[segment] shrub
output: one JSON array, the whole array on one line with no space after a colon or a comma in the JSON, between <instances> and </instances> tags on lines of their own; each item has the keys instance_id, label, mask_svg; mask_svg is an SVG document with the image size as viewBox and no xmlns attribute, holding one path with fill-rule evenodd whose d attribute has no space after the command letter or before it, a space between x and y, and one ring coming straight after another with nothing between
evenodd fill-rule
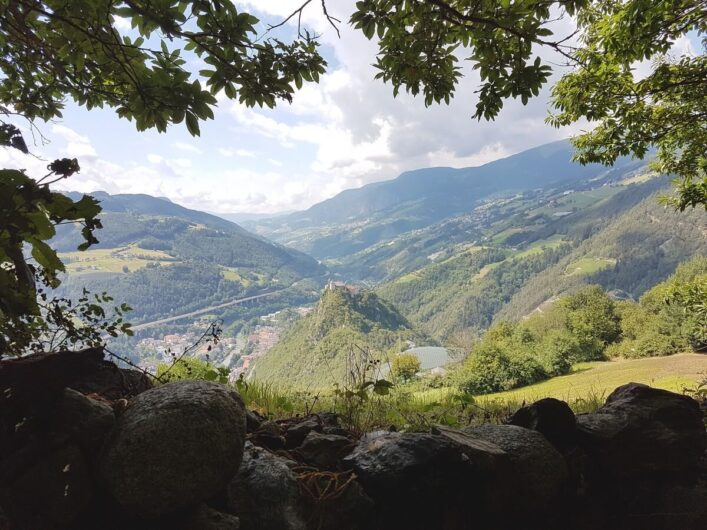
<instances>
[{"instance_id":1,"label":"shrub","mask_svg":"<svg viewBox=\"0 0 707 530\"><path fill-rule=\"evenodd\" d=\"M625 358L638 358L670 355L679 352L688 348L687 342L677 337L666 335L654 331L650 331L635 339L624 340L618 343L613 344L606 348L606 353L607 357L614 358L620 357Z\"/></svg>"},{"instance_id":2,"label":"shrub","mask_svg":"<svg viewBox=\"0 0 707 530\"><path fill-rule=\"evenodd\" d=\"M404 381L408 381L414 377L420 369L421 365L420 361L414 354L406 353L402 353L393 357L391 364L391 373L395 379L400 379Z\"/></svg>"},{"instance_id":3,"label":"shrub","mask_svg":"<svg viewBox=\"0 0 707 530\"><path fill-rule=\"evenodd\" d=\"M566 330L552 330L544 337L537 347L537 356L546 373L551 376L563 375L569 373L574 359L580 357L579 350L579 344L576 338Z\"/></svg>"},{"instance_id":4,"label":"shrub","mask_svg":"<svg viewBox=\"0 0 707 530\"><path fill-rule=\"evenodd\" d=\"M521 386L532 384L544 379L547 375L538 361L529 353L520 353L510 354L498 348L481 346L472 353L467 361L460 386L464 392L472 394L483 394L507 390Z\"/></svg>"},{"instance_id":5,"label":"shrub","mask_svg":"<svg viewBox=\"0 0 707 530\"><path fill-rule=\"evenodd\" d=\"M224 368L212 366L209 362L193 357L184 357L173 362L173 364L158 364L156 378L164 383L181 380L200 380L213 381L227 384L229 371Z\"/></svg>"},{"instance_id":6,"label":"shrub","mask_svg":"<svg viewBox=\"0 0 707 530\"><path fill-rule=\"evenodd\" d=\"M619 339L621 331L620 320L614 303L599 286L594 285L585 287L573 294L562 299L560 303L567 311L565 322L566 329L577 338L578 346L576 361L586 361L600 359L607 345Z\"/></svg>"}]
</instances>

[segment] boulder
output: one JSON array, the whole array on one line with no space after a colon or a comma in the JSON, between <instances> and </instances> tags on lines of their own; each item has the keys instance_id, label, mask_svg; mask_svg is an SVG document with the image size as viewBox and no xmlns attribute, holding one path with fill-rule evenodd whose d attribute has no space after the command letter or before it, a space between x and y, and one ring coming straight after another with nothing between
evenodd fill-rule
<instances>
[{"instance_id":1,"label":"boulder","mask_svg":"<svg viewBox=\"0 0 707 530\"><path fill-rule=\"evenodd\" d=\"M218 511L205 504L199 504L194 510L181 520L169 525L169 527L178 530L238 530L241 528L239 519L236 516Z\"/></svg>"},{"instance_id":2,"label":"boulder","mask_svg":"<svg viewBox=\"0 0 707 530\"><path fill-rule=\"evenodd\" d=\"M84 453L91 458L95 457L99 452L104 440L115 423L115 417L112 407L105 402L90 398L70 388L66 388L60 400L52 417L50 430L60 436L65 434L81 448Z\"/></svg>"},{"instance_id":3,"label":"boulder","mask_svg":"<svg viewBox=\"0 0 707 530\"><path fill-rule=\"evenodd\" d=\"M423 433L404 433L390 432L364 436L359 442L353 452L344 459L344 466L354 470L365 491L376 504L376 516L380 527L417 528L464 528L465 521L474 509L472 502L482 487L474 473L474 465L455 442L443 436Z\"/></svg>"},{"instance_id":4,"label":"boulder","mask_svg":"<svg viewBox=\"0 0 707 530\"><path fill-rule=\"evenodd\" d=\"M294 453L305 462L316 467L326 469L338 469L341 459L349 453L353 449L354 443L348 438L343 436L332 434L322 434L311 430L300 446Z\"/></svg>"},{"instance_id":5,"label":"boulder","mask_svg":"<svg viewBox=\"0 0 707 530\"><path fill-rule=\"evenodd\" d=\"M229 484L227 490L227 502L229 510L239 516L243 530L294 530L305 529L306 525L301 513L299 488L296 476L291 469L288 461L252 444L247 441L240 468Z\"/></svg>"},{"instance_id":6,"label":"boulder","mask_svg":"<svg viewBox=\"0 0 707 530\"><path fill-rule=\"evenodd\" d=\"M319 530L371 530L375 507L373 502L360 485L352 471L344 472L325 472L313 470L304 472L298 476L301 486L303 507L306 515L308 528L315 528Z\"/></svg>"},{"instance_id":7,"label":"boulder","mask_svg":"<svg viewBox=\"0 0 707 530\"><path fill-rule=\"evenodd\" d=\"M509 465L496 468L496 480L494 486L495 498L490 501L491 508L500 515L514 519L526 517L530 515L545 515L555 510L564 493L568 478L568 469L562 456L539 432L512 425L485 425L478 427L464 429L464 431L479 437L500 447L508 456Z\"/></svg>"},{"instance_id":8,"label":"boulder","mask_svg":"<svg viewBox=\"0 0 707 530\"><path fill-rule=\"evenodd\" d=\"M266 421L261 424L256 431L248 435L248 439L255 445L273 450L277 450L284 449L285 445L285 439L281 428L276 422Z\"/></svg>"},{"instance_id":9,"label":"boulder","mask_svg":"<svg viewBox=\"0 0 707 530\"><path fill-rule=\"evenodd\" d=\"M476 471L482 471L490 475L496 473L497 466L505 466L508 462L508 456L506 452L497 445L488 441L481 437L472 433L440 425L437 425L432 428L432 434L438 434L452 441L458 445L463 453L468 457L475 467Z\"/></svg>"},{"instance_id":10,"label":"boulder","mask_svg":"<svg viewBox=\"0 0 707 530\"><path fill-rule=\"evenodd\" d=\"M245 410L240 396L226 386L204 381L177 381L148 390L134 398L117 421L103 448L99 468L102 479L108 491L119 505L129 513L144 517L155 517L198 504L223 490L240 465L245 437Z\"/></svg>"},{"instance_id":11,"label":"boulder","mask_svg":"<svg viewBox=\"0 0 707 530\"><path fill-rule=\"evenodd\" d=\"M266 420L262 415L255 411L247 410L246 413L246 425L247 433L251 433L257 430Z\"/></svg>"},{"instance_id":12,"label":"boulder","mask_svg":"<svg viewBox=\"0 0 707 530\"><path fill-rule=\"evenodd\" d=\"M3 475L3 482L0 486L0 507L6 511L6 518L13 522L8 528L25 529L75 529L75 523L89 507L92 502L95 489L89 468L79 448L75 445L66 445L47 452L43 451L36 453L30 464L22 468L20 474L7 481L8 477Z\"/></svg>"},{"instance_id":13,"label":"boulder","mask_svg":"<svg viewBox=\"0 0 707 530\"><path fill-rule=\"evenodd\" d=\"M606 483L650 476L677 476L685 478L696 473L699 460L707 446L707 438L701 412L698 403L689 397L635 383L631 383L618 388L608 397L605 405L595 412L578 416L578 427L580 443L590 456L591 464L588 468L588 474L596 476Z\"/></svg>"},{"instance_id":14,"label":"boulder","mask_svg":"<svg viewBox=\"0 0 707 530\"><path fill-rule=\"evenodd\" d=\"M514 413L508 423L540 432L557 448L564 449L574 444L576 440L576 427L577 423L575 415L566 402L552 398L544 398L520 409Z\"/></svg>"},{"instance_id":15,"label":"boulder","mask_svg":"<svg viewBox=\"0 0 707 530\"><path fill-rule=\"evenodd\" d=\"M318 415L311 415L295 423L287 428L285 432L286 448L296 448L301 444L309 433L313 431L320 432L322 431L322 423Z\"/></svg>"},{"instance_id":16,"label":"boulder","mask_svg":"<svg viewBox=\"0 0 707 530\"><path fill-rule=\"evenodd\" d=\"M68 385L85 394L97 394L109 400L114 400L134 397L152 388L153 384L151 379L143 372L134 369L120 368L110 361L103 361L94 371L81 377L75 379Z\"/></svg>"}]
</instances>

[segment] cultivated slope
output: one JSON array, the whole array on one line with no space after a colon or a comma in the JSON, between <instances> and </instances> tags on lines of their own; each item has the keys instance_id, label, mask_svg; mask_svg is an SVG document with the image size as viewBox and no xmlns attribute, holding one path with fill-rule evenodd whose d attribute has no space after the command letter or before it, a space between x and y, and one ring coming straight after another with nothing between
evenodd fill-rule
<instances>
[{"instance_id":1,"label":"cultivated slope","mask_svg":"<svg viewBox=\"0 0 707 530\"><path fill-rule=\"evenodd\" d=\"M697 210L677 214L658 203L656 190L668 191L666 179L653 178L625 184L636 176L593 190L562 195L563 203L552 197L541 209L532 204L482 229L476 228L476 243L454 246L423 267L385 283L377 290L380 295L394 304L413 322L426 332L443 341L460 341L465 344L497 318L520 318L551 298L582 284L597 283L608 289L620 289L635 297L673 272L677 264L697 254L707 254L707 213Z\"/></svg>"}]
</instances>

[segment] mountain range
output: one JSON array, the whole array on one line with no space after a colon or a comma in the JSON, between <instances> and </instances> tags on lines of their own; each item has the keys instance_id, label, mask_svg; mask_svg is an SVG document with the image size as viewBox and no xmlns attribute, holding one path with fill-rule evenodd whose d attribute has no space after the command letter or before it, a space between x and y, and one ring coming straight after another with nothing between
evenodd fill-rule
<instances>
[{"instance_id":1,"label":"mountain range","mask_svg":"<svg viewBox=\"0 0 707 530\"><path fill-rule=\"evenodd\" d=\"M545 145L477 167L461 168L435 167L406 172L392 180L373 183L357 189L347 190L306 210L270 219L245 221L244 226L264 236L307 253L321 260L340 259L370 247L381 241L415 229L425 228L443 220L471 212L484 202L497 196L565 187L610 173L605 167L597 165L582 166L571 161L572 147L566 140ZM623 171L643 165L628 159L620 159L615 166L615 170Z\"/></svg>"},{"instance_id":2,"label":"mountain range","mask_svg":"<svg viewBox=\"0 0 707 530\"><path fill-rule=\"evenodd\" d=\"M573 163L570 143L557 141L477 168L429 168L404 173L395 179L345 191L302 212L242 220L242 225L150 196L96 194L104 209L98 245L83 253L74 252L79 237L75 230L63 226L54 241L68 267L67 292L77 293L84 284L93 290L106 290L135 308L129 318L136 323L211 306L245 295L276 290L284 294L277 301L246 314L231 309L216 312L227 324L285 307L316 302L328 278L363 286L404 318L411 333L463 349L498 318L521 318L550 300L583 284L596 283L633 299L673 272L677 264L697 254L707 255L707 212L696 210L678 213L659 204L659 196L670 192L670 178L653 174L642 160L621 159L611 168Z\"/></svg>"},{"instance_id":3,"label":"mountain range","mask_svg":"<svg viewBox=\"0 0 707 530\"><path fill-rule=\"evenodd\" d=\"M79 292L84 286L93 292L109 291L120 302L127 302L133 309L129 317L136 323L181 313L269 290L284 289L306 278L314 278L321 282L325 269L309 256L253 234L234 223L210 214L185 208L167 200L146 195L114 195L98 192L93 194L102 206L101 220L104 227L96 233L100 242L84 252L75 251L80 239L77 226L61 226L53 242L67 266L68 274L62 289L71 295Z\"/></svg>"}]
</instances>

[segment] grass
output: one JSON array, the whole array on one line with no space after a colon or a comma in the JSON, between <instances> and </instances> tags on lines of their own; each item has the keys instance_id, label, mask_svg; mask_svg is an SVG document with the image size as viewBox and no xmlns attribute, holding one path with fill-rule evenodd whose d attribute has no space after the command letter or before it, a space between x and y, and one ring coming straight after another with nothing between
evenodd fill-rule
<instances>
[{"instance_id":1,"label":"grass","mask_svg":"<svg viewBox=\"0 0 707 530\"><path fill-rule=\"evenodd\" d=\"M149 263L157 263L161 265L169 265L179 261L164 251L144 249L134 246L104 249L92 249L84 251L68 252L59 254L60 259L64 262L68 273L92 273L99 272L122 273L125 266L131 272L144 267Z\"/></svg>"},{"instance_id":2,"label":"grass","mask_svg":"<svg viewBox=\"0 0 707 530\"><path fill-rule=\"evenodd\" d=\"M565 276L582 275L586 275L593 274L602 270L616 266L616 259L612 258L583 258L568 265L565 270Z\"/></svg>"},{"instance_id":3,"label":"grass","mask_svg":"<svg viewBox=\"0 0 707 530\"><path fill-rule=\"evenodd\" d=\"M554 213L567 211L582 210L599 202L621 191L620 187L601 186L601 187L591 190L576 192L567 195L556 200L553 205L542 206L527 213L526 217L530 218L537 215L548 215L552 216Z\"/></svg>"},{"instance_id":4,"label":"grass","mask_svg":"<svg viewBox=\"0 0 707 530\"><path fill-rule=\"evenodd\" d=\"M560 234L556 234L548 238L534 242L522 251L512 255L512 259L521 259L536 254L542 253L544 250L557 248L567 241Z\"/></svg>"},{"instance_id":5,"label":"grass","mask_svg":"<svg viewBox=\"0 0 707 530\"><path fill-rule=\"evenodd\" d=\"M624 179L621 182L622 185L626 185L635 184L646 182L652 178L656 177L656 173L649 171L644 173L640 173L631 177Z\"/></svg>"},{"instance_id":6,"label":"grass","mask_svg":"<svg viewBox=\"0 0 707 530\"><path fill-rule=\"evenodd\" d=\"M670 356L640 359L590 362L575 365L571 374L557 377L532 385L503 392L476 397L477 403L518 404L530 402L546 397L552 397L566 401L578 411L584 411L586 404L598 401L602 403L609 393L617 387L630 382L636 382L680 393L687 388L693 388L697 382L707 377L707 355L690 353L683 353ZM452 388L440 388L417 392L413 398L422 404L451 400L459 392Z\"/></svg>"},{"instance_id":7,"label":"grass","mask_svg":"<svg viewBox=\"0 0 707 530\"><path fill-rule=\"evenodd\" d=\"M434 424L460 426L473 424L502 422L523 405L544 397L552 397L564 400L578 413L596 410L616 387L631 382L643 383L680 393L691 388L707 376L707 355L684 353L667 357L583 363L574 366L572 374L559 377L534 385L499 393L474 397L463 394L452 388L441 388L415 392L407 390L405 386L395 386L388 395L369 394L367 399L359 401L329 393L294 392L282 386L256 381L238 384L240 393L249 409L255 410L272 419L284 418L322 411L335 411L339 413L344 426L356 432L365 432L394 425L403 430L427 430Z\"/></svg>"},{"instance_id":8,"label":"grass","mask_svg":"<svg viewBox=\"0 0 707 530\"><path fill-rule=\"evenodd\" d=\"M618 386L631 382L641 383L681 393L685 387L691 387L698 381L707 376L707 355L690 353L685 353L665 357L585 363L575 366L571 374L554 378L534 385L486 396L485 399L495 399L506 400L510 399L530 401L546 397L553 397L569 401L586 398L593 394L608 394Z\"/></svg>"},{"instance_id":9,"label":"grass","mask_svg":"<svg viewBox=\"0 0 707 530\"><path fill-rule=\"evenodd\" d=\"M242 285L246 288L250 287L252 282L247 278L240 274L237 268L222 266L221 269L221 275L224 280L240 283Z\"/></svg>"}]
</instances>

